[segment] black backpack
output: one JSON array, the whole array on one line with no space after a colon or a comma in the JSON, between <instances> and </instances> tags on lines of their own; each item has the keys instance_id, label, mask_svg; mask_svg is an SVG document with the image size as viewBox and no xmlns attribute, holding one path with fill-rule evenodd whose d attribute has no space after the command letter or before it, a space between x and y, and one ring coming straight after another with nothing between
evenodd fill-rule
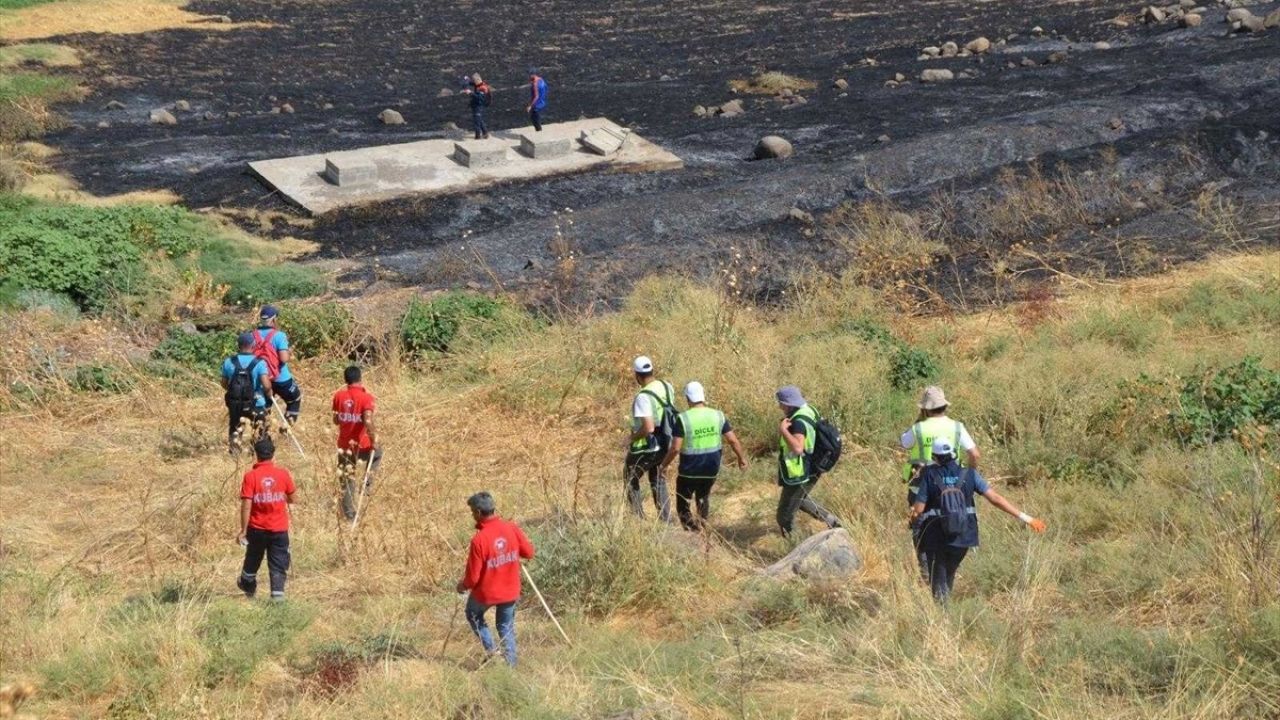
<instances>
[{"instance_id":1,"label":"black backpack","mask_svg":"<svg viewBox=\"0 0 1280 720\"><path fill-rule=\"evenodd\" d=\"M673 388L668 384L664 382L664 389L668 395L665 399L647 389L643 389L640 393L648 395L661 405L663 412L663 417L660 423L655 424L654 434L658 444L660 452L665 453L670 448L673 436L675 419L677 415L674 407Z\"/></svg>"},{"instance_id":2,"label":"black backpack","mask_svg":"<svg viewBox=\"0 0 1280 720\"><path fill-rule=\"evenodd\" d=\"M942 534L948 541L953 541L959 538L969 530L973 515L970 511L965 490L967 486L971 469L962 469L959 480L956 485L943 485L941 489L937 521Z\"/></svg>"},{"instance_id":3,"label":"black backpack","mask_svg":"<svg viewBox=\"0 0 1280 720\"><path fill-rule=\"evenodd\" d=\"M796 419L811 424L816 430L814 448L810 458L810 470L816 477L831 471L839 461L843 447L843 442L841 432L835 425L819 415L815 424L805 417L799 415Z\"/></svg>"},{"instance_id":4,"label":"black backpack","mask_svg":"<svg viewBox=\"0 0 1280 720\"><path fill-rule=\"evenodd\" d=\"M228 382L225 397L225 401L228 408L244 413L249 413L254 409L256 392L253 371L262 358L256 356L247 366L241 364L238 356L232 356L230 360L233 367L233 373Z\"/></svg>"}]
</instances>

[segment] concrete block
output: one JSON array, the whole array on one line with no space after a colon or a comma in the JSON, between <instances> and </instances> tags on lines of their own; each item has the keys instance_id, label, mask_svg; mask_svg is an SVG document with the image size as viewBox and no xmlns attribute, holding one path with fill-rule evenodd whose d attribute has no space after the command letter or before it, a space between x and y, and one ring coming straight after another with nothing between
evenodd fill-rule
<instances>
[{"instance_id":1,"label":"concrete block","mask_svg":"<svg viewBox=\"0 0 1280 720\"><path fill-rule=\"evenodd\" d=\"M326 158L324 176L329 182L340 187L354 187L373 183L377 178L377 168L372 162L350 157L331 156Z\"/></svg>"},{"instance_id":2,"label":"concrete block","mask_svg":"<svg viewBox=\"0 0 1280 720\"><path fill-rule=\"evenodd\" d=\"M630 131L625 129L617 130L611 128L604 127L582 132L578 141L585 147L593 153L604 156L612 155L621 149Z\"/></svg>"},{"instance_id":3,"label":"concrete block","mask_svg":"<svg viewBox=\"0 0 1280 720\"><path fill-rule=\"evenodd\" d=\"M479 169L500 167L507 164L507 145L500 139L483 140L458 142L454 144L454 160L460 165L473 169Z\"/></svg>"},{"instance_id":4,"label":"concrete block","mask_svg":"<svg viewBox=\"0 0 1280 720\"><path fill-rule=\"evenodd\" d=\"M570 137L560 136L554 136L534 132L521 134L520 152L528 157L536 159L547 159L566 156L574 150Z\"/></svg>"}]
</instances>

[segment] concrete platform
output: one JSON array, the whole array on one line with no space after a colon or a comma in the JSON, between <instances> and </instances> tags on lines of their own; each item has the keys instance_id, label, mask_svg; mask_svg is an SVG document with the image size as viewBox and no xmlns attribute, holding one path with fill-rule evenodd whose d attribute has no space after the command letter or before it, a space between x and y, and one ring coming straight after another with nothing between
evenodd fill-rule
<instances>
[{"instance_id":1,"label":"concrete platform","mask_svg":"<svg viewBox=\"0 0 1280 720\"><path fill-rule=\"evenodd\" d=\"M458 142L446 138L249 163L251 171L293 203L316 215L339 209L413 195L441 195L471 191L504 181L525 180L597 169L629 171L654 171L678 169L684 165L679 157L632 133L621 150L607 157L593 153L578 143L583 134L606 128L621 134L624 130L604 117L544 125L541 134L527 128L493 133L490 140ZM522 135L535 135L550 146L562 149L567 141L569 150L557 156L538 155L536 160L520 152ZM494 164L476 163L478 150L494 151L485 158ZM337 182L328 178L329 164L337 164ZM466 148L468 166L457 159L458 148ZM350 178L345 174L348 168L365 168Z\"/></svg>"}]
</instances>

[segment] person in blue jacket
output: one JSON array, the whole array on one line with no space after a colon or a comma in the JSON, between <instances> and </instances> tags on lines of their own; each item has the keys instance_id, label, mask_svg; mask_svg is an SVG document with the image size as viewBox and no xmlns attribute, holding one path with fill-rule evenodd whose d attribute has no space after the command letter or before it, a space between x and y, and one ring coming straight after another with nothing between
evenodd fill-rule
<instances>
[{"instance_id":1,"label":"person in blue jacket","mask_svg":"<svg viewBox=\"0 0 1280 720\"><path fill-rule=\"evenodd\" d=\"M262 308L258 327L252 333L254 344L253 350L255 355L265 362L271 392L285 403L284 415L289 425L294 425L300 414L302 392L290 368L292 353L287 335L277 327L278 309L270 304Z\"/></svg>"},{"instance_id":2,"label":"person in blue jacket","mask_svg":"<svg viewBox=\"0 0 1280 720\"><path fill-rule=\"evenodd\" d=\"M530 101L527 108L531 122L536 131L542 131L541 116L547 105L547 83L538 73L537 69L531 67L529 71L530 83Z\"/></svg>"},{"instance_id":3,"label":"person in blue jacket","mask_svg":"<svg viewBox=\"0 0 1280 720\"><path fill-rule=\"evenodd\" d=\"M254 352L255 339L253 333L245 332L238 337L238 352L224 360L221 369L221 382L225 392L224 399L228 409L229 431L228 435L229 451L234 453L241 444L245 430L241 423L249 423L255 438L262 435L265 430L266 407L271 397L271 388L267 363Z\"/></svg>"}]
</instances>

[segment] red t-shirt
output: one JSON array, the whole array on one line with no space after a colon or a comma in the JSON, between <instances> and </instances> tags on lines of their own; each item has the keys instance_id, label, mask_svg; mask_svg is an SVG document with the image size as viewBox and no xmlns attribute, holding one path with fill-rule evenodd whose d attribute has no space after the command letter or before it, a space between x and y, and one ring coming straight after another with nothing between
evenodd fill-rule
<instances>
[{"instance_id":1,"label":"red t-shirt","mask_svg":"<svg viewBox=\"0 0 1280 720\"><path fill-rule=\"evenodd\" d=\"M244 475L240 498L252 500L249 522L250 528L274 532L286 532L289 528L289 515L287 507L287 496L297 491L290 472L269 460L256 463L251 470Z\"/></svg>"},{"instance_id":2,"label":"red t-shirt","mask_svg":"<svg viewBox=\"0 0 1280 720\"><path fill-rule=\"evenodd\" d=\"M373 449L373 444L367 432L363 417L365 411L375 411L375 397L358 384L353 384L336 392L333 398L332 411L337 414L339 431L337 441L337 445L340 450L350 450L354 444L359 452Z\"/></svg>"},{"instance_id":3,"label":"red t-shirt","mask_svg":"<svg viewBox=\"0 0 1280 720\"><path fill-rule=\"evenodd\" d=\"M477 532L471 540L463 586L470 591L476 601L486 605L495 605L519 600L521 592L520 558L531 559L534 555L534 546L516 524L503 520L495 515L480 521L477 525Z\"/></svg>"}]
</instances>

